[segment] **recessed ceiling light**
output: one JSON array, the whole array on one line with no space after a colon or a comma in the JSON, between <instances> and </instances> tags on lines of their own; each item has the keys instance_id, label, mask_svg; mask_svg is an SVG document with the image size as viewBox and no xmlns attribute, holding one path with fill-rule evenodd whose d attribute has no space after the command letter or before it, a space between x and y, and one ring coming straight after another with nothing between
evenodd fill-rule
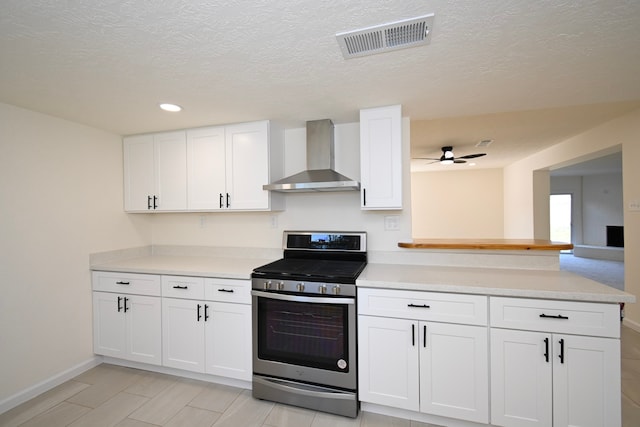
<instances>
[{"instance_id":1,"label":"recessed ceiling light","mask_svg":"<svg viewBox=\"0 0 640 427\"><path fill-rule=\"evenodd\" d=\"M182 110L182 107L178 105L174 104L166 103L162 103L159 105L162 110L170 112L178 112Z\"/></svg>"}]
</instances>

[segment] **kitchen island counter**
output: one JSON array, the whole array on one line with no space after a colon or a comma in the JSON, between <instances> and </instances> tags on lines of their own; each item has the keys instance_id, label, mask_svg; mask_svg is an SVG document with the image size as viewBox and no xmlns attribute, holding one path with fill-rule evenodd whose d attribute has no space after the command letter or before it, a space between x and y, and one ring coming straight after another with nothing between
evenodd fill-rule
<instances>
[{"instance_id":1,"label":"kitchen island counter","mask_svg":"<svg viewBox=\"0 0 640 427\"><path fill-rule=\"evenodd\" d=\"M633 303L637 299L633 295L566 271L537 270L493 268L450 267L369 263L355 283L360 287L429 291L470 294L579 301L614 303Z\"/></svg>"}]
</instances>

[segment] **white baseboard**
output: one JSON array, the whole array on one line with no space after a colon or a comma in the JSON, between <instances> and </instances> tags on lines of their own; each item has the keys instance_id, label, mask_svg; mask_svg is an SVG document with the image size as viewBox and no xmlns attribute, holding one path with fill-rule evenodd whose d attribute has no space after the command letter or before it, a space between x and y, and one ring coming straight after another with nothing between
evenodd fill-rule
<instances>
[{"instance_id":1,"label":"white baseboard","mask_svg":"<svg viewBox=\"0 0 640 427\"><path fill-rule=\"evenodd\" d=\"M623 320L623 325L627 326L635 331L640 333L640 324L625 317Z\"/></svg>"},{"instance_id":2,"label":"white baseboard","mask_svg":"<svg viewBox=\"0 0 640 427\"><path fill-rule=\"evenodd\" d=\"M253 389L251 381L224 377L208 374L187 371L163 366L153 365L104 356L103 361L105 363L148 371L198 380L206 382L221 384L249 390Z\"/></svg>"},{"instance_id":3,"label":"white baseboard","mask_svg":"<svg viewBox=\"0 0 640 427\"><path fill-rule=\"evenodd\" d=\"M370 403L362 402L361 407L362 411L415 421L429 425L434 425L452 427L487 427L494 426L491 424L477 423L475 422L450 418L434 415L401 409Z\"/></svg>"},{"instance_id":4,"label":"white baseboard","mask_svg":"<svg viewBox=\"0 0 640 427\"><path fill-rule=\"evenodd\" d=\"M0 402L0 414L1 414L39 395L65 382L90 369L102 363L102 356L93 356L93 357L79 364L57 374L43 381L25 389L1 401Z\"/></svg>"},{"instance_id":5,"label":"white baseboard","mask_svg":"<svg viewBox=\"0 0 640 427\"><path fill-rule=\"evenodd\" d=\"M601 246L579 245L574 245L573 252L574 256L578 257L624 262L624 248L618 247Z\"/></svg>"}]
</instances>

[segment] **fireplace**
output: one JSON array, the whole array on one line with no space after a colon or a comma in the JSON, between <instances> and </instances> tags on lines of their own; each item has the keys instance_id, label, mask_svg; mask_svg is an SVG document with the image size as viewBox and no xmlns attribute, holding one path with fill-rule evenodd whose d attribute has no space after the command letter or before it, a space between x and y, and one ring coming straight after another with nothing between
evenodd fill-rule
<instances>
[{"instance_id":1,"label":"fireplace","mask_svg":"<svg viewBox=\"0 0 640 427\"><path fill-rule=\"evenodd\" d=\"M610 247L624 247L624 227L620 226L606 225L606 245Z\"/></svg>"}]
</instances>

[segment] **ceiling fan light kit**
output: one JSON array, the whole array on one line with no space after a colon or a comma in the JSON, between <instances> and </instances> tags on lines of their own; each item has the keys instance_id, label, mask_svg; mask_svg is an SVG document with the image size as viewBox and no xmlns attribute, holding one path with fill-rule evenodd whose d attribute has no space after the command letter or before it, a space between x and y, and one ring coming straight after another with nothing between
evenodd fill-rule
<instances>
[{"instance_id":1,"label":"ceiling fan light kit","mask_svg":"<svg viewBox=\"0 0 640 427\"><path fill-rule=\"evenodd\" d=\"M440 163L444 165L448 165L454 163L453 147L449 146L445 146L447 147L442 147L443 154L440 158Z\"/></svg>"},{"instance_id":2,"label":"ceiling fan light kit","mask_svg":"<svg viewBox=\"0 0 640 427\"><path fill-rule=\"evenodd\" d=\"M431 164L432 163L439 163L444 165L448 165L456 163L466 163L466 159L471 159L480 157L486 155L486 153L478 153L455 157L453 153L453 146L442 146L441 149L443 153L440 158L419 158L417 159L432 160Z\"/></svg>"}]
</instances>

